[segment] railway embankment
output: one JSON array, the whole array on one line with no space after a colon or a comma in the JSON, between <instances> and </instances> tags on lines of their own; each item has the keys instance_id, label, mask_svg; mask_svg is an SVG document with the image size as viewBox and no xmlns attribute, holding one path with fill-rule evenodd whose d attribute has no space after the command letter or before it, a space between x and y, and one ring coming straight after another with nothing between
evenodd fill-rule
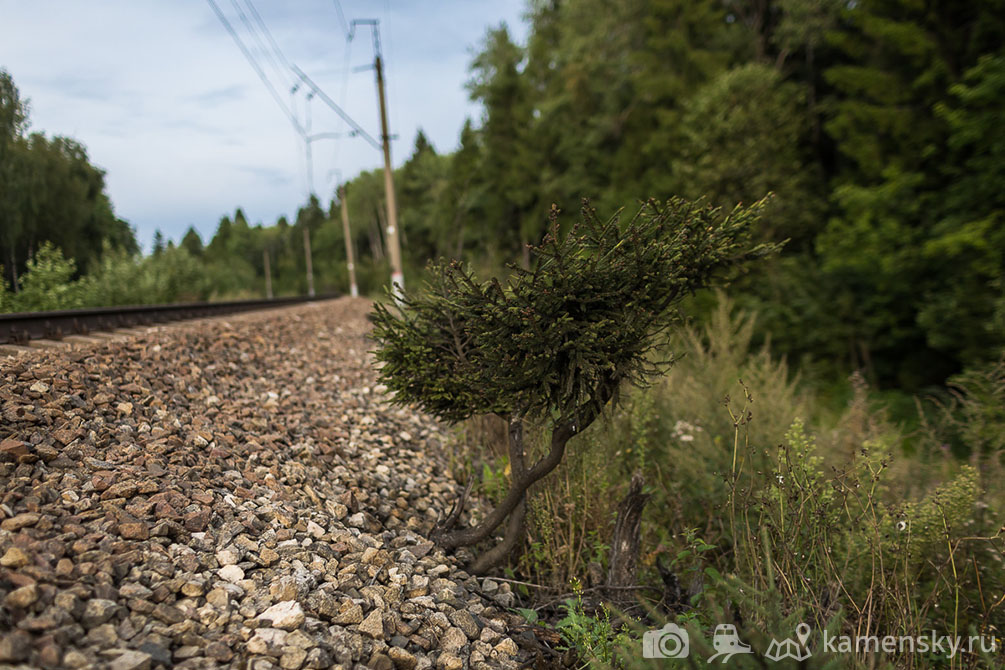
<instances>
[{"instance_id":1,"label":"railway embankment","mask_svg":"<svg viewBox=\"0 0 1005 670\"><path fill-rule=\"evenodd\" d=\"M516 667L519 650L509 629L513 596L507 583L473 577L426 538L439 515L448 511L455 492L442 428L423 414L390 407L374 385L365 300L342 299L235 317L148 329L138 334L55 350L39 350L0 359L0 663L27 666L140 670L156 668L453 668Z\"/></svg>"}]
</instances>

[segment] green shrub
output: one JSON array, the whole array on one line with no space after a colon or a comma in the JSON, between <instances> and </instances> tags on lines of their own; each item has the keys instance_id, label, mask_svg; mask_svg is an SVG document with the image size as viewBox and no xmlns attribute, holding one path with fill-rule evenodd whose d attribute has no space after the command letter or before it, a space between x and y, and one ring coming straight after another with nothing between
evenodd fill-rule
<instances>
[{"instance_id":1,"label":"green shrub","mask_svg":"<svg viewBox=\"0 0 1005 670\"><path fill-rule=\"evenodd\" d=\"M208 293L204 268L199 260L192 256L188 250L182 247L169 247L159 254L144 258L140 266L140 273L145 299L151 303L191 302L205 299Z\"/></svg>"},{"instance_id":2,"label":"green shrub","mask_svg":"<svg viewBox=\"0 0 1005 670\"><path fill-rule=\"evenodd\" d=\"M12 311L21 312L59 310L77 308L84 305L84 296L81 284L73 279L76 269L76 263L71 259L65 258L61 250L50 242L44 242L32 258L28 261L26 273L20 278L20 291L14 295L11 304Z\"/></svg>"},{"instance_id":3,"label":"green shrub","mask_svg":"<svg viewBox=\"0 0 1005 670\"><path fill-rule=\"evenodd\" d=\"M632 646L633 640L630 628L627 623L619 624L612 620L612 614L608 606L602 605L596 613L588 613L584 607L582 588L578 582L573 582L574 590L573 597L562 604L564 615L555 625L563 640L563 648L574 652L580 657L589 660L591 665L597 665L603 667L624 667L619 657L619 651L623 648Z\"/></svg>"},{"instance_id":4,"label":"green shrub","mask_svg":"<svg viewBox=\"0 0 1005 670\"><path fill-rule=\"evenodd\" d=\"M106 306L152 304L197 301L205 298L207 293L205 273L201 264L185 247L168 247L148 257L135 257L124 252L106 247L98 267L82 280L86 304L93 306Z\"/></svg>"},{"instance_id":5,"label":"green shrub","mask_svg":"<svg viewBox=\"0 0 1005 670\"><path fill-rule=\"evenodd\" d=\"M975 455L982 460L1000 460L1005 453L1005 353L997 361L982 367L972 368L951 378L948 384L952 394L950 403L944 406L939 425L943 438L954 445L956 451L966 455Z\"/></svg>"},{"instance_id":6,"label":"green shrub","mask_svg":"<svg viewBox=\"0 0 1005 670\"><path fill-rule=\"evenodd\" d=\"M672 197L666 204L650 200L627 222L619 214L605 221L586 205L579 220L564 236L559 229L557 208L552 210L552 231L533 252L534 269L520 272L504 285L497 280L481 283L462 264L444 261L432 267L430 281L423 292L403 295L394 305L376 304L373 317L381 381L395 393L393 403L416 405L442 419L455 423L475 415L495 414L509 421L511 478L507 495L477 527L437 530L437 541L448 549L486 541L503 521L509 520L504 542L481 556L470 568L477 573L505 557L522 537L527 490L561 463L568 442L591 426L609 404L616 407L622 386L648 384L672 363L652 356L660 341L680 323L679 303L698 289L716 284L750 261L775 251L773 246L751 243L752 232L765 202L724 212L705 204ZM548 433L548 447L542 456L525 463L524 429L527 422L535 422Z\"/></svg>"},{"instance_id":7,"label":"green shrub","mask_svg":"<svg viewBox=\"0 0 1005 670\"><path fill-rule=\"evenodd\" d=\"M92 271L84 280L85 301L91 306L109 306L142 304L144 300L142 284L139 280L139 260L124 251L112 249L106 245L103 254Z\"/></svg>"},{"instance_id":8,"label":"green shrub","mask_svg":"<svg viewBox=\"0 0 1005 670\"><path fill-rule=\"evenodd\" d=\"M93 263L88 275L75 280L76 265L72 259L66 259L58 248L46 241L28 264L28 270L20 279L20 292L11 294L4 283L0 288L0 311L38 311L92 307L165 303L201 300L207 298L207 279L201 263L184 248L169 247L149 257L139 257L106 245L102 257Z\"/></svg>"},{"instance_id":9,"label":"green shrub","mask_svg":"<svg viewBox=\"0 0 1005 670\"><path fill-rule=\"evenodd\" d=\"M241 258L229 258L225 261L207 260L204 270L208 286L212 287L209 298L215 300L228 299L228 300L258 297L264 294L264 280L259 280L251 264Z\"/></svg>"}]
</instances>

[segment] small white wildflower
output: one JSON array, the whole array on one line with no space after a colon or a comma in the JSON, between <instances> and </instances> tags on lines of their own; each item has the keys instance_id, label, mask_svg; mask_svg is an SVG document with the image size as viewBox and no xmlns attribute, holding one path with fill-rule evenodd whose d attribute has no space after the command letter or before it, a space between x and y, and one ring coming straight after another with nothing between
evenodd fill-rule
<instances>
[{"instance_id":1,"label":"small white wildflower","mask_svg":"<svg viewBox=\"0 0 1005 670\"><path fill-rule=\"evenodd\" d=\"M779 474L775 476L777 480L779 485L783 484L784 483L784 479L783 475Z\"/></svg>"},{"instance_id":2,"label":"small white wildflower","mask_svg":"<svg viewBox=\"0 0 1005 670\"><path fill-rule=\"evenodd\" d=\"M907 526L907 522L902 520L897 523L897 527L898 531L902 531L906 530Z\"/></svg>"},{"instance_id":3,"label":"small white wildflower","mask_svg":"<svg viewBox=\"0 0 1005 670\"><path fill-rule=\"evenodd\" d=\"M690 442L694 440L694 436L689 434L683 434L679 436L680 441L685 442Z\"/></svg>"}]
</instances>

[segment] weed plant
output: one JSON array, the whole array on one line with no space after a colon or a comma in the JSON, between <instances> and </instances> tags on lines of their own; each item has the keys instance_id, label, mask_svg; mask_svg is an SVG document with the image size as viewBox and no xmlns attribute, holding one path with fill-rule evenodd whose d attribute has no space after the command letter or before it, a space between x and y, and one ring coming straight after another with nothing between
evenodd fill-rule
<instances>
[{"instance_id":1,"label":"weed plant","mask_svg":"<svg viewBox=\"0 0 1005 670\"><path fill-rule=\"evenodd\" d=\"M595 667L658 667L641 658L643 631L671 620L687 626L692 638L692 661L703 667L713 652L709 635L716 624L733 623L758 654L733 657L732 665L759 665L772 639L792 638L797 622L807 622L813 630L855 636L982 635L1001 638L1005 627L1005 496L1001 444L1005 364L955 378L953 399L922 417L923 433L910 436L915 446L908 455L905 435L870 402L869 390L859 376L851 378L851 401L835 416L768 347L752 350L753 316L736 313L723 298L706 323L685 329L672 344L678 363L651 388L637 389L608 420L591 428L550 481L536 485L530 503L530 529L523 553L511 566L512 575L543 588L523 592L551 603L572 584L579 585L562 605L558 629L587 665ZM635 470L644 474L650 496L642 523L642 556L640 606L627 615L589 598L606 574L607 547L618 502ZM979 667L1000 661L1004 656L947 656L865 653L835 656L819 648L804 667ZM506 465L485 452L471 459L481 463L489 488L499 490ZM467 442L492 433L483 425L467 427ZM679 585L670 601L661 572Z\"/></svg>"}]
</instances>

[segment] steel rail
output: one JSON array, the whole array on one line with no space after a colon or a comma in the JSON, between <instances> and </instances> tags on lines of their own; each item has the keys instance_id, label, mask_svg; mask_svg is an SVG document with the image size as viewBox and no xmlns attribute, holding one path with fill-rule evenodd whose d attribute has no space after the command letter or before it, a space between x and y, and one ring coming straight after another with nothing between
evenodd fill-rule
<instances>
[{"instance_id":1,"label":"steel rail","mask_svg":"<svg viewBox=\"0 0 1005 670\"><path fill-rule=\"evenodd\" d=\"M192 319L280 307L333 298L336 294L311 297L290 297L219 302L189 303L90 308L42 312L0 314L0 344L24 344L33 339L60 339L69 335L84 335L96 331L105 331L181 320Z\"/></svg>"}]
</instances>

